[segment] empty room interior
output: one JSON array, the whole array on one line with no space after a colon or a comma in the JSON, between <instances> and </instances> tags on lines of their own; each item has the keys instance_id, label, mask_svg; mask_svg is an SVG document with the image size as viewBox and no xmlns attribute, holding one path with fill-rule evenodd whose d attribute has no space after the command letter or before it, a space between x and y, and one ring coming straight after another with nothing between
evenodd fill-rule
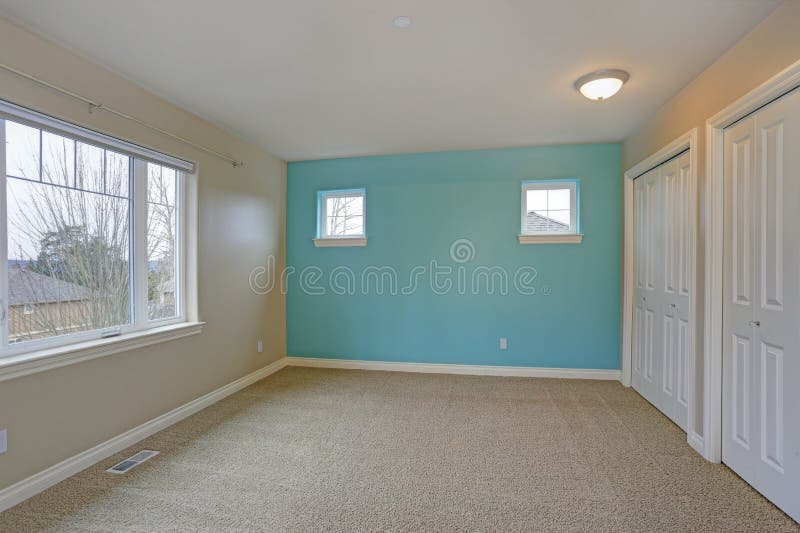
<instances>
[{"instance_id":1,"label":"empty room interior","mask_svg":"<svg viewBox=\"0 0 800 533\"><path fill-rule=\"evenodd\" d=\"M687 531L800 532L800 208L800 0L394 0L196 1L0 0L0 533L52 531Z\"/></svg>"}]
</instances>

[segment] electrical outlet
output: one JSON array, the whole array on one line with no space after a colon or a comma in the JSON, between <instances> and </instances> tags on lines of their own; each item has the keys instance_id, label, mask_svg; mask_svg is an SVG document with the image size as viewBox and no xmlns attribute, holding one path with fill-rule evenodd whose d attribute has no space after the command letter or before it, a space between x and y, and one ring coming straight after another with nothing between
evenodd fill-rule
<instances>
[{"instance_id":1,"label":"electrical outlet","mask_svg":"<svg viewBox=\"0 0 800 533\"><path fill-rule=\"evenodd\" d=\"M262 340L258 340L257 345L258 354L259 353L263 353L263 344Z\"/></svg>"},{"instance_id":2,"label":"electrical outlet","mask_svg":"<svg viewBox=\"0 0 800 533\"><path fill-rule=\"evenodd\" d=\"M502 350L506 350L508 347L508 342L507 338L500 338L500 349Z\"/></svg>"},{"instance_id":3,"label":"electrical outlet","mask_svg":"<svg viewBox=\"0 0 800 533\"><path fill-rule=\"evenodd\" d=\"M2 429L1 431L0 429L0 454L6 453L7 449L7 431L6 429Z\"/></svg>"}]
</instances>

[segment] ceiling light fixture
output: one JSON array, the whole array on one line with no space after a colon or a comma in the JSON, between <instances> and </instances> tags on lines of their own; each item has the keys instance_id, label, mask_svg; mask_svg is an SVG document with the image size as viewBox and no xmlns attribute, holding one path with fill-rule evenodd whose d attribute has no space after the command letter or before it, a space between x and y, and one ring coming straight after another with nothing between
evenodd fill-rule
<instances>
[{"instance_id":1,"label":"ceiling light fixture","mask_svg":"<svg viewBox=\"0 0 800 533\"><path fill-rule=\"evenodd\" d=\"M622 86L629 78L628 72L618 69L603 69L582 76L575 81L574 86L582 95L591 100L600 101L606 100L616 94Z\"/></svg>"},{"instance_id":2,"label":"ceiling light fixture","mask_svg":"<svg viewBox=\"0 0 800 533\"><path fill-rule=\"evenodd\" d=\"M410 27L411 23L411 18L407 16L398 16L393 19L393 25L398 28L404 29Z\"/></svg>"}]
</instances>

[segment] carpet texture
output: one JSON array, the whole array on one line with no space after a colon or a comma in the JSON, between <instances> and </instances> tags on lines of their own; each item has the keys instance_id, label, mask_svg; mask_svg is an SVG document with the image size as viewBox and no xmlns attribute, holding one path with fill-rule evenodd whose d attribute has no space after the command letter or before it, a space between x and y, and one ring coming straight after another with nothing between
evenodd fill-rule
<instances>
[{"instance_id":1,"label":"carpet texture","mask_svg":"<svg viewBox=\"0 0 800 533\"><path fill-rule=\"evenodd\" d=\"M797 525L724 466L707 463L687 445L683 432L635 393L616 382L462 376L287 368L1 514L0 532L55 531L649 531L800 531ZM146 447L162 453L123 476L104 473L104 469Z\"/></svg>"}]
</instances>

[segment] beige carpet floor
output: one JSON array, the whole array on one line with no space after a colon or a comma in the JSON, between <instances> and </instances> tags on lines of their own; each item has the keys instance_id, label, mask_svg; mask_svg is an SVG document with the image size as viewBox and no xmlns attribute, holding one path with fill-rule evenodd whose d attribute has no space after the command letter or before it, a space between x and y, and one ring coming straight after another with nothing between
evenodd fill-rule
<instances>
[{"instance_id":1,"label":"beige carpet floor","mask_svg":"<svg viewBox=\"0 0 800 533\"><path fill-rule=\"evenodd\" d=\"M287 368L0 515L1 532L56 531L748 531L800 531L793 522L725 467L707 463L689 448L681 431L636 394L615 382L459 376ZM143 448L159 450L161 454L125 475L105 474L104 469Z\"/></svg>"}]
</instances>

